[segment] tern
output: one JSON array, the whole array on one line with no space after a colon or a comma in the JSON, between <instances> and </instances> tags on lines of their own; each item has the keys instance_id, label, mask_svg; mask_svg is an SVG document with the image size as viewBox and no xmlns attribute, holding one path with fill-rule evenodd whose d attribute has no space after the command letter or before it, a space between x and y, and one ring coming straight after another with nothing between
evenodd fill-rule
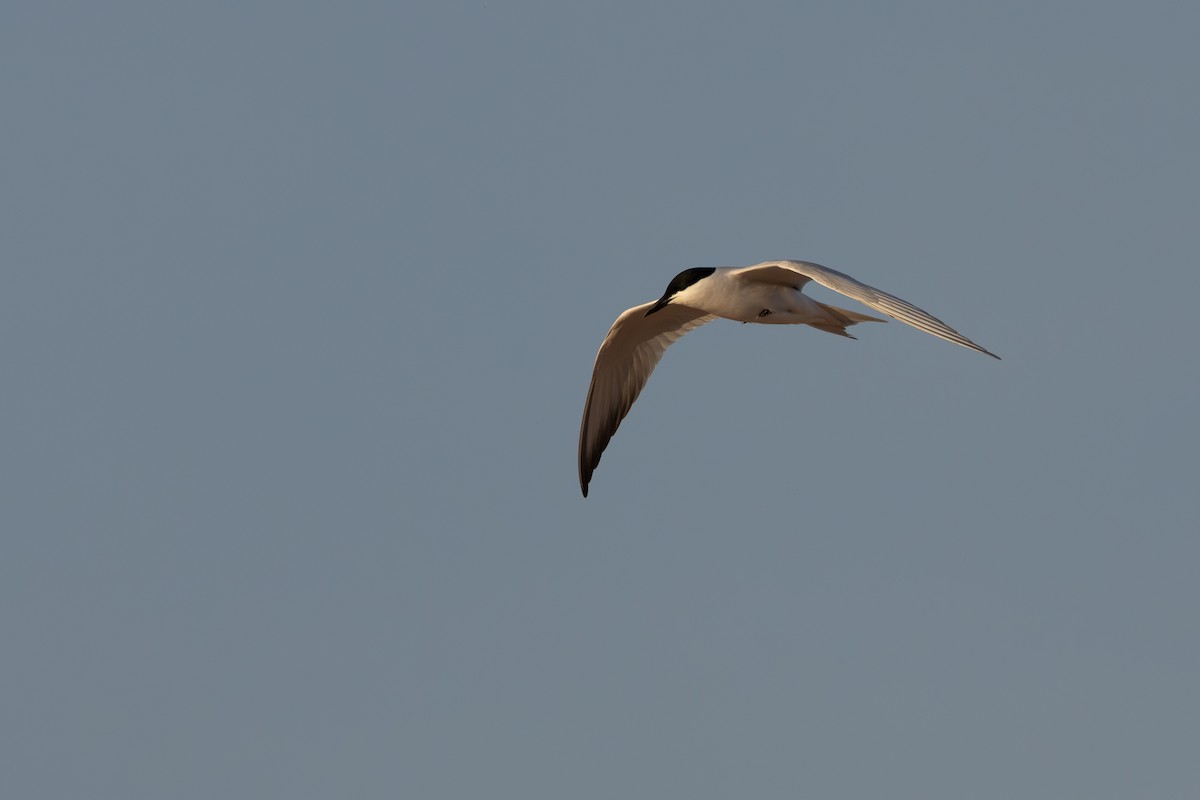
<instances>
[{"instance_id":1,"label":"tern","mask_svg":"<svg viewBox=\"0 0 1200 800\"><path fill-rule=\"evenodd\" d=\"M810 262L778 259L746 267L696 268L683 270L671 280L661 298L626 310L614 322L597 353L582 419L579 442L579 477L583 497L587 497L589 484L603 452L669 346L690 331L718 317L746 323L808 325L819 330L851 338L846 328L863 321L886 322L879 318L821 303L801 292L810 280L922 331L998 359L995 355L923 310L899 298L865 284L841 272Z\"/></svg>"}]
</instances>

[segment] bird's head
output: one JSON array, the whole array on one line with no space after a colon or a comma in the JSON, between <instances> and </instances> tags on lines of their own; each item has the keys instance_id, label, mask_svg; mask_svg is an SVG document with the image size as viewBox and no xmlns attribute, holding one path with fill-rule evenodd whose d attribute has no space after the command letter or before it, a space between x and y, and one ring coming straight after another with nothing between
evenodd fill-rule
<instances>
[{"instance_id":1,"label":"bird's head","mask_svg":"<svg viewBox=\"0 0 1200 800\"><path fill-rule=\"evenodd\" d=\"M662 297L646 312L645 316L655 313L665 307L679 294L699 281L715 273L715 268L692 268L683 271L676 275L669 283Z\"/></svg>"}]
</instances>

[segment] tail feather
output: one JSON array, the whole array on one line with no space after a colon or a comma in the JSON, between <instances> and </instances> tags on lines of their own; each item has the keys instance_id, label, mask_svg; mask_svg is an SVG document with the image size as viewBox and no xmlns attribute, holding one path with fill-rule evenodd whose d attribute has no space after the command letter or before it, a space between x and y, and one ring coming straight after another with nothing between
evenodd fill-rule
<instances>
[{"instance_id":1,"label":"tail feather","mask_svg":"<svg viewBox=\"0 0 1200 800\"><path fill-rule=\"evenodd\" d=\"M858 312L848 310L822 303L818 303L837 320L847 325L851 325L861 322L871 321L878 322L886 322L887 320Z\"/></svg>"},{"instance_id":2,"label":"tail feather","mask_svg":"<svg viewBox=\"0 0 1200 800\"><path fill-rule=\"evenodd\" d=\"M847 332L846 328L861 322L887 322L882 319L858 312L848 310L822 303L817 303L829 314L829 319L822 324L810 323L810 326L826 332L854 339L855 337Z\"/></svg>"}]
</instances>

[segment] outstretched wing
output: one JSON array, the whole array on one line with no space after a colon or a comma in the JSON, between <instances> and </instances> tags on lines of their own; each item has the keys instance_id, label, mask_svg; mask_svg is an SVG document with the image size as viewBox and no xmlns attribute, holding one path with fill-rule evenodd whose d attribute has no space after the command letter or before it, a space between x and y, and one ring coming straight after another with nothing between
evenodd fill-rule
<instances>
[{"instance_id":1,"label":"outstretched wing","mask_svg":"<svg viewBox=\"0 0 1200 800\"><path fill-rule=\"evenodd\" d=\"M925 311L899 298L858 281L843 273L811 262L795 261L774 261L735 270L733 274L749 280L800 287L810 279L825 287L858 301L898 320L930 334L999 359L999 357L980 346Z\"/></svg>"},{"instance_id":2,"label":"outstretched wing","mask_svg":"<svg viewBox=\"0 0 1200 800\"><path fill-rule=\"evenodd\" d=\"M627 310L617 318L598 351L582 419L579 442L579 474L582 493L586 498L590 480L604 450L669 346L688 332L711 320L713 316L693 308L676 304L667 305L647 318L646 312L656 304L651 302Z\"/></svg>"}]
</instances>

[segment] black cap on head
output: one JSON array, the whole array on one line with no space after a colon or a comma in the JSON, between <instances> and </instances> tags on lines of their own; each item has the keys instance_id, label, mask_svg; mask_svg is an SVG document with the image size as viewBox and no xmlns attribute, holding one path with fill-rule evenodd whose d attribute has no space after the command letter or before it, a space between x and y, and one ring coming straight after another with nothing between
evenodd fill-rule
<instances>
[{"instance_id":1,"label":"black cap on head","mask_svg":"<svg viewBox=\"0 0 1200 800\"><path fill-rule=\"evenodd\" d=\"M690 268L679 273L670 281L662 297L657 301L653 307L646 312L645 317L664 308L676 294L715 272L716 268Z\"/></svg>"}]
</instances>

